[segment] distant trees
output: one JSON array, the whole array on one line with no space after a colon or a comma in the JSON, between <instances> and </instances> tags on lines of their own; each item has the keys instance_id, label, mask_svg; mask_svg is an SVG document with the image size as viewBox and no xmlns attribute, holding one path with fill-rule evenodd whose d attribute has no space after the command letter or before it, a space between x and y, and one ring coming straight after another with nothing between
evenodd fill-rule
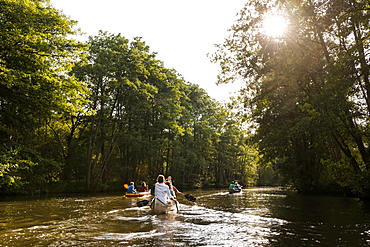
<instances>
[{"instance_id":1,"label":"distant trees","mask_svg":"<svg viewBox=\"0 0 370 247\"><path fill-rule=\"evenodd\" d=\"M149 180L153 182L158 174L170 174L177 180L178 185L194 187L225 184L233 176L243 169L246 164L241 161L237 162L238 156L245 156L243 147L245 136L241 127L233 127L234 135L226 140L222 141L223 135L229 135L230 128L226 126L230 114L213 100L201 89L194 85L186 83L175 71L164 68L162 62L157 60L154 54L149 53L149 47L138 38L130 42L122 36L101 32L98 36L90 37L87 61L82 61L73 70L76 77L88 85L91 93L88 97L87 111L95 113L86 118L87 128L84 147L87 147L86 180L88 190L96 190L109 181ZM210 168L218 165L218 158L230 155L234 155L228 161L219 164L222 173L226 169L236 169L221 178ZM236 150L216 150L221 142L225 148L230 145L235 146ZM237 177L244 181L245 173L241 173Z\"/></svg>"},{"instance_id":2,"label":"distant trees","mask_svg":"<svg viewBox=\"0 0 370 247\"><path fill-rule=\"evenodd\" d=\"M209 97L205 91L197 86L187 82L173 70L165 68L140 38L130 41L119 34L101 32L83 44L72 39L74 23L50 6L47 0L28 0L22 1L0 0L0 122L0 193L35 193L51 191L94 191L121 188L122 184L132 180L154 182L158 174L173 175L177 186L199 187L204 186L224 186L233 179L245 184L254 184L256 177L256 168L254 158L246 144L246 134L235 114Z\"/></svg>"},{"instance_id":3,"label":"distant trees","mask_svg":"<svg viewBox=\"0 0 370 247\"><path fill-rule=\"evenodd\" d=\"M259 151L263 156L261 161L280 172L286 182L294 185L298 190L308 192L322 190L351 192L363 196L369 195L369 99L369 21L370 14L368 1L322 1L310 0L290 2L277 0L253 1L248 2L243 10L237 23L232 27L233 33L219 48L214 60L222 65L223 71L221 77L224 82L242 77L246 84L242 100L249 110L250 114L256 125L256 132L254 139ZM269 11L285 16L289 23L289 29L282 37L269 37L263 33L263 18Z\"/></svg>"}]
</instances>

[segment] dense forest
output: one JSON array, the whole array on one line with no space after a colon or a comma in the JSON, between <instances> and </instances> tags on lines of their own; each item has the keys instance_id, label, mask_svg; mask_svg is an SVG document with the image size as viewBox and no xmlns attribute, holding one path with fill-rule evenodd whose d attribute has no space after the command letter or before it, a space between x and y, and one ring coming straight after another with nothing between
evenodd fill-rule
<instances>
[{"instance_id":1,"label":"dense forest","mask_svg":"<svg viewBox=\"0 0 370 247\"><path fill-rule=\"evenodd\" d=\"M164 64L141 38L126 39L123 34L114 34L102 31L85 42L79 41L74 21L51 6L48 0L0 0L0 140L0 194L121 190L123 183L145 181L152 185L158 174L171 175L179 188L226 187L231 180L236 180L245 186L258 185L288 185L302 192L337 192L361 196L369 196L370 186L369 114L370 110L369 52L369 1L355 0L307 0L295 1L273 0L251 0L246 2L224 43L217 45L218 51L209 58L221 66L220 84L242 79L245 86L239 97L226 106L213 99L199 86L187 81L173 69L164 68ZM289 24L285 34L272 37L263 33L264 18L270 13L284 16Z\"/></svg>"},{"instance_id":2,"label":"dense forest","mask_svg":"<svg viewBox=\"0 0 370 247\"><path fill-rule=\"evenodd\" d=\"M0 136L2 144L0 150L0 183L1 193L39 193L57 191L86 191L123 190L122 184L132 181L154 184L157 174L172 175L178 187L194 187L226 186L232 178L246 185L256 182L256 167L250 159L257 154L246 145L246 133L236 115L230 109L214 100L201 88L184 80L175 70L165 68L162 61L156 60L156 55L140 37L130 41L120 34L112 34L102 31L96 36L89 37L88 42L79 42L74 22L43 0L0 0L0 7Z\"/></svg>"}]
</instances>

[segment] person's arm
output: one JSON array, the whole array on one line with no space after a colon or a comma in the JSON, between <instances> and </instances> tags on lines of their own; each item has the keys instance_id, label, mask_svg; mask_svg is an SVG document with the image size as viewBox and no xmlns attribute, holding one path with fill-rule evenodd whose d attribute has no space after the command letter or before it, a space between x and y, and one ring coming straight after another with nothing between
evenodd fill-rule
<instances>
[{"instance_id":1,"label":"person's arm","mask_svg":"<svg viewBox=\"0 0 370 247\"><path fill-rule=\"evenodd\" d=\"M173 189L176 194L178 194L185 195L185 194L181 192L174 186L173 185Z\"/></svg>"}]
</instances>

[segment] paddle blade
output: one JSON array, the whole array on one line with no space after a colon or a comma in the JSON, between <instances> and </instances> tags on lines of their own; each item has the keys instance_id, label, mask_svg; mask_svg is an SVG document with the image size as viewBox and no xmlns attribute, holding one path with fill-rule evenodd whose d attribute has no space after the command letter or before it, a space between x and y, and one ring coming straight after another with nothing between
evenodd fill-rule
<instances>
[{"instance_id":1,"label":"paddle blade","mask_svg":"<svg viewBox=\"0 0 370 247\"><path fill-rule=\"evenodd\" d=\"M140 201L136 203L138 207L142 207L148 205L151 200L142 200L144 201Z\"/></svg>"},{"instance_id":2,"label":"paddle blade","mask_svg":"<svg viewBox=\"0 0 370 247\"><path fill-rule=\"evenodd\" d=\"M128 184L124 184L123 187L126 189L128 189L129 185L128 187Z\"/></svg>"},{"instance_id":3,"label":"paddle blade","mask_svg":"<svg viewBox=\"0 0 370 247\"><path fill-rule=\"evenodd\" d=\"M193 196L189 194L185 194L185 198L190 201L195 202L196 200L197 199Z\"/></svg>"}]
</instances>

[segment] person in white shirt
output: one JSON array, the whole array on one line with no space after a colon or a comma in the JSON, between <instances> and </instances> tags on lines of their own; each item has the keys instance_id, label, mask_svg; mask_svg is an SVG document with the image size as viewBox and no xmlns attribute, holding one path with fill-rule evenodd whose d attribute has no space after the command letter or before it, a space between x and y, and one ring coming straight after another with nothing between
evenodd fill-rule
<instances>
[{"instance_id":1,"label":"person in white shirt","mask_svg":"<svg viewBox=\"0 0 370 247\"><path fill-rule=\"evenodd\" d=\"M157 182L155 185L155 197L160 201L165 204L167 204L166 203L168 199L173 200L175 200L175 198L171 195L169 187L163 182L165 182L165 178L163 175L159 175L157 178Z\"/></svg>"}]
</instances>

